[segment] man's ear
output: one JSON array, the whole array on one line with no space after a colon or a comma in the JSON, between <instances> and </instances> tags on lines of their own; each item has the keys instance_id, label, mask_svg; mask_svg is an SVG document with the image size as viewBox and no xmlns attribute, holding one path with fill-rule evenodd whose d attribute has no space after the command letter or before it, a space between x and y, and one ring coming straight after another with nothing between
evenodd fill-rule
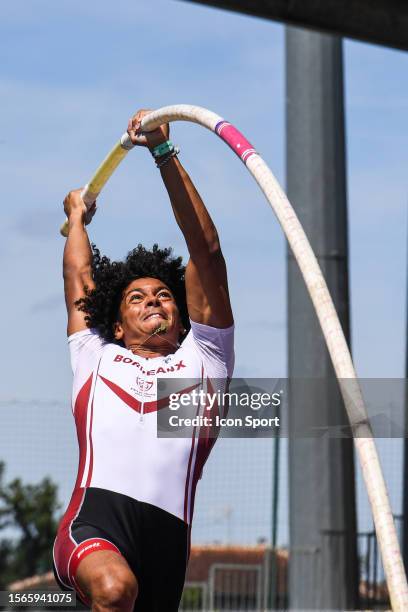
<instances>
[{"instance_id":1,"label":"man's ear","mask_svg":"<svg viewBox=\"0 0 408 612\"><path fill-rule=\"evenodd\" d=\"M184 327L183 323L181 322L180 321L179 330L180 337L184 336L185 332L186 334L186 329Z\"/></svg>"},{"instance_id":2,"label":"man's ear","mask_svg":"<svg viewBox=\"0 0 408 612\"><path fill-rule=\"evenodd\" d=\"M124 334L123 328L122 327L121 322L117 321L117 323L116 321L113 328L114 334L114 336L116 340L120 340L123 338Z\"/></svg>"}]
</instances>

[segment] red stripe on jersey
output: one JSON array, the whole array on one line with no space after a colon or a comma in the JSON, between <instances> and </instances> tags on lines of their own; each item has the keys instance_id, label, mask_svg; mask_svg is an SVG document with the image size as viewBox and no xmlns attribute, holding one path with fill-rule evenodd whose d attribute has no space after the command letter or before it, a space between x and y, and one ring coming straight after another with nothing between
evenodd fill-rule
<instances>
[{"instance_id":1,"label":"red stripe on jersey","mask_svg":"<svg viewBox=\"0 0 408 612\"><path fill-rule=\"evenodd\" d=\"M85 489L89 487L91 482L93 469L93 444L92 433L93 419L94 407L95 387L94 390L91 405L90 423L88 436L89 444L89 458L88 473L85 485ZM98 374L101 360L99 360L98 367L96 373L95 384L98 378Z\"/></svg>"},{"instance_id":2,"label":"red stripe on jersey","mask_svg":"<svg viewBox=\"0 0 408 612\"><path fill-rule=\"evenodd\" d=\"M194 454L195 443L196 425L193 431L191 448L190 452L185 484L184 507L184 521L189 524L190 523L188 514L188 504L189 492L190 474L193 454ZM204 377L204 369L202 365L201 370L201 378L200 385L202 385ZM200 408L200 403L197 408L196 416L198 416ZM190 546L190 542L188 542L188 546ZM190 514L191 517L191 511Z\"/></svg>"},{"instance_id":3,"label":"red stripe on jersey","mask_svg":"<svg viewBox=\"0 0 408 612\"><path fill-rule=\"evenodd\" d=\"M89 437L89 447L90 457L88 470L88 474L85 486L87 489L90 485L92 475L93 467L93 449L92 432L93 416L93 412L94 402L92 399L91 410L90 424Z\"/></svg>"},{"instance_id":4,"label":"red stripe on jersey","mask_svg":"<svg viewBox=\"0 0 408 612\"><path fill-rule=\"evenodd\" d=\"M191 489L191 495L190 514L187 521L191 524L193 517L194 510L195 494L198 481L201 477L204 466L213 447L218 436L219 428L211 426L204 426L199 429L196 457L193 473ZM210 418L214 423L216 414L219 410L216 402L215 401L210 411L207 411L207 402L204 409L206 413ZM214 397L214 391L210 379L207 378L207 392L209 395Z\"/></svg>"},{"instance_id":5,"label":"red stripe on jersey","mask_svg":"<svg viewBox=\"0 0 408 612\"><path fill-rule=\"evenodd\" d=\"M144 413L149 413L164 408L168 407L169 403L169 395L156 401L148 402L144 402ZM200 386L200 382L196 384L176 392L178 394L188 394L195 389Z\"/></svg>"},{"instance_id":6,"label":"red stripe on jersey","mask_svg":"<svg viewBox=\"0 0 408 612\"><path fill-rule=\"evenodd\" d=\"M86 458L87 439L86 438L87 412L92 384L93 375L91 374L90 376L79 392L75 403L74 414L76 424L79 449L79 464L77 478L75 486L75 489L79 487L84 473Z\"/></svg>"},{"instance_id":7,"label":"red stripe on jersey","mask_svg":"<svg viewBox=\"0 0 408 612\"><path fill-rule=\"evenodd\" d=\"M123 401L131 408L139 413L141 410L141 402L129 394L116 384L104 377L99 375L100 379Z\"/></svg>"},{"instance_id":8,"label":"red stripe on jersey","mask_svg":"<svg viewBox=\"0 0 408 612\"><path fill-rule=\"evenodd\" d=\"M142 403L113 382L100 375L99 376L100 379L123 401L131 408L140 414L142 407ZM143 411L145 414L156 411L160 409L168 407L169 403L169 396L168 396L157 401L144 402L144 407ZM185 394L189 393L200 385L200 382L177 392L179 394Z\"/></svg>"},{"instance_id":9,"label":"red stripe on jersey","mask_svg":"<svg viewBox=\"0 0 408 612\"><path fill-rule=\"evenodd\" d=\"M76 545L71 536L70 529L73 521L77 515L81 506L85 490L79 487L84 473L86 457L86 435L87 413L92 385L93 374L91 374L79 392L75 403L74 412L74 416L76 424L79 447L79 461L78 472L74 490L70 502L66 511L60 522L54 548L55 565L61 580L65 583L68 579L68 565L69 559Z\"/></svg>"},{"instance_id":10,"label":"red stripe on jersey","mask_svg":"<svg viewBox=\"0 0 408 612\"><path fill-rule=\"evenodd\" d=\"M192 527L191 523L188 527L187 538L187 562L189 561L191 549L191 533ZM187 573L187 569L186 567L186 571Z\"/></svg>"},{"instance_id":11,"label":"red stripe on jersey","mask_svg":"<svg viewBox=\"0 0 408 612\"><path fill-rule=\"evenodd\" d=\"M188 466L187 470L185 486L184 505L184 521L189 524L188 509L189 485L190 479L190 474L192 459L194 451L195 443L195 437L196 427L194 427L192 438L191 448L189 458Z\"/></svg>"}]
</instances>

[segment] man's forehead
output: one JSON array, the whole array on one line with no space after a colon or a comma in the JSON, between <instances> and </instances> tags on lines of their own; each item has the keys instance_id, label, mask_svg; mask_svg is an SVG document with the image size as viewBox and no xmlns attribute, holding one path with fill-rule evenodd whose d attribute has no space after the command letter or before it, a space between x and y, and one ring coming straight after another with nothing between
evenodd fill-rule
<instances>
[{"instance_id":1,"label":"man's forehead","mask_svg":"<svg viewBox=\"0 0 408 612\"><path fill-rule=\"evenodd\" d=\"M159 279L151 277L146 277L144 278L140 278L133 281L126 287L125 291L126 295L129 291L139 289L144 291L149 290L160 288L169 288L164 282Z\"/></svg>"}]
</instances>

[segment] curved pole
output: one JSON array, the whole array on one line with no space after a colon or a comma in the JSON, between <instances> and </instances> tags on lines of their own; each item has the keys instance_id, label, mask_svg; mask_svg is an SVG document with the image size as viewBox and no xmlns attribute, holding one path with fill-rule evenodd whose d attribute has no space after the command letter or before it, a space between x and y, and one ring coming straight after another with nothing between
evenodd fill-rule
<instances>
[{"instance_id":1,"label":"curved pole","mask_svg":"<svg viewBox=\"0 0 408 612\"><path fill-rule=\"evenodd\" d=\"M236 128L216 114L204 108L187 105L173 105L156 110L143 118L141 126L144 131L150 131L164 123L180 120L194 122L212 131L228 144L246 166L260 187L277 217L299 266L320 323L339 384L353 434L372 511L383 562L392 608L396 612L408 611L408 587L388 495L366 409L350 353L331 297L316 258L295 212L272 172L254 148ZM132 145L128 136L124 134L120 141L104 161L83 193L88 205L92 204L105 183Z\"/></svg>"}]
</instances>

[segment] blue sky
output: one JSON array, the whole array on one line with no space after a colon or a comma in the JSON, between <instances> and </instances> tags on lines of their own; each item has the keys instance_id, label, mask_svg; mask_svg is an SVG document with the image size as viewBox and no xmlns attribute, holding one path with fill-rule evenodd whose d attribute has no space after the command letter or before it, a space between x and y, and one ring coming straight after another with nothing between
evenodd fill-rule
<instances>
[{"instance_id":1,"label":"blue sky","mask_svg":"<svg viewBox=\"0 0 408 612\"><path fill-rule=\"evenodd\" d=\"M3 276L2 322L2 361L0 454L7 458L10 476L20 472L26 479L37 479L47 470L64 480L61 491L65 503L75 472L75 438L68 408L71 380L65 337L65 317L61 271L63 240L57 231L63 219L61 200L69 189L83 185L126 127L128 117L140 107L154 108L179 102L205 106L230 120L250 139L284 186L284 27L275 23L174 0L103 1L82 3L77 0L17 0L0 4L0 98L0 166L3 237L0 246ZM365 377L399 377L404 375L406 266L407 145L405 128L408 107L407 54L347 40L344 44L349 197L352 346L358 373ZM218 227L227 263L237 330L237 374L250 377L286 376L285 245L280 227L254 181L220 140L194 124L173 124L171 137L181 148L181 159L191 174ZM133 150L100 197L100 208L90 228L90 236L109 257L120 258L137 243L172 245L176 253L187 255L158 174L146 150ZM216 494L215 478L221 464L254 454L240 446L222 448L220 444L209 467L208 485L203 478L199 499L204 509ZM400 442L394 440L381 446L396 511L400 503ZM240 483L227 501L211 502L213 508L196 517L205 523L229 504L236 504ZM270 449L256 449L257 464L247 468L248 482L259 465L269 462ZM288 531L284 499L281 506L281 533ZM361 491L362 516L369 516ZM266 484L258 485L267 505Z\"/></svg>"}]
</instances>

